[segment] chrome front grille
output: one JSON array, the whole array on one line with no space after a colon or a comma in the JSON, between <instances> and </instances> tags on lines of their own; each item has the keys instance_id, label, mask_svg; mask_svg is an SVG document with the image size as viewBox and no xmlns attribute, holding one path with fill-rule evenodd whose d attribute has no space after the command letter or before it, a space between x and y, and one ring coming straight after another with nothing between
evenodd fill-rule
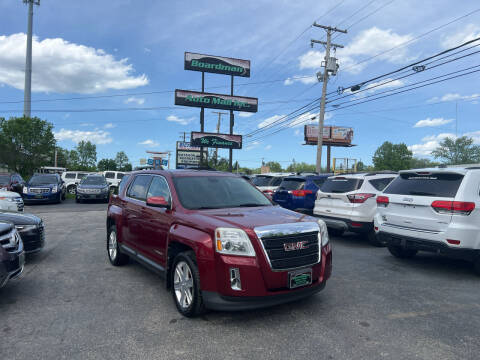
<instances>
[{"instance_id":1,"label":"chrome front grille","mask_svg":"<svg viewBox=\"0 0 480 360\"><path fill-rule=\"evenodd\" d=\"M50 188L29 188L29 192L36 194L43 194L48 193L50 192Z\"/></svg>"},{"instance_id":2,"label":"chrome front grille","mask_svg":"<svg viewBox=\"0 0 480 360\"><path fill-rule=\"evenodd\" d=\"M317 223L313 222L300 222L298 223L272 225L254 228L259 239L265 255L273 271L283 271L315 265L321 261L320 251L321 249L319 238L319 227Z\"/></svg>"}]
</instances>

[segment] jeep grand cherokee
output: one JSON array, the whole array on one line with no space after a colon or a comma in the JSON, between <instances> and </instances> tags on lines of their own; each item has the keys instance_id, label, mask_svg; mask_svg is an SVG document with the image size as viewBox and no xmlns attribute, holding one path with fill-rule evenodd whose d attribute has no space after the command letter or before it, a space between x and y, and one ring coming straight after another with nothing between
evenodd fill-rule
<instances>
[{"instance_id":1,"label":"jeep grand cherokee","mask_svg":"<svg viewBox=\"0 0 480 360\"><path fill-rule=\"evenodd\" d=\"M313 294L323 289L331 273L332 255L326 227L323 221L276 206L263 194L243 178L232 174L206 171L180 170L176 171L141 171L132 173L120 186L118 195L112 196L108 207L106 248L110 262L115 266L124 265L130 256L165 277L167 287L172 289L173 298L179 312L186 316L195 316L206 308L221 310L239 310L269 306L299 299Z\"/></svg>"}]
</instances>

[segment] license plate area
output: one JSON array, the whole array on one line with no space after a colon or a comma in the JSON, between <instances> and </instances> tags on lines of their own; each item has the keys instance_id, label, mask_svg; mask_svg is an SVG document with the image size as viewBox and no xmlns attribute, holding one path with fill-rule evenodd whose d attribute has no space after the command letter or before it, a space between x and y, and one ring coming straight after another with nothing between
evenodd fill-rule
<instances>
[{"instance_id":1,"label":"license plate area","mask_svg":"<svg viewBox=\"0 0 480 360\"><path fill-rule=\"evenodd\" d=\"M307 269L303 269L292 271L288 273L288 286L291 290L292 289L305 286L312 284L312 270L313 269L309 268Z\"/></svg>"}]
</instances>

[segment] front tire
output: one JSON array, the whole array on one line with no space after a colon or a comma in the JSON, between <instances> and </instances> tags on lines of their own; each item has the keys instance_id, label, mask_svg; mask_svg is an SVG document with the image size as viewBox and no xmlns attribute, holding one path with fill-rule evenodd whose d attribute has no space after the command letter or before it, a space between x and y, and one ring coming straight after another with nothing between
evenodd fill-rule
<instances>
[{"instance_id":1,"label":"front tire","mask_svg":"<svg viewBox=\"0 0 480 360\"><path fill-rule=\"evenodd\" d=\"M117 239L116 226L112 225L109 229L107 236L107 252L110 263L115 266L121 266L126 264L129 260L128 256L120 252L119 245Z\"/></svg>"},{"instance_id":2,"label":"front tire","mask_svg":"<svg viewBox=\"0 0 480 360\"><path fill-rule=\"evenodd\" d=\"M178 311L184 316L189 317L194 317L202 314L205 310L202 294L200 287L200 274L195 259L195 254L192 250L178 254L174 259L171 273L172 295Z\"/></svg>"},{"instance_id":3,"label":"front tire","mask_svg":"<svg viewBox=\"0 0 480 360\"><path fill-rule=\"evenodd\" d=\"M389 252L394 256L398 258L406 259L408 258L412 258L417 254L417 250L411 249L407 249L400 246L391 245L387 245Z\"/></svg>"},{"instance_id":4,"label":"front tire","mask_svg":"<svg viewBox=\"0 0 480 360\"><path fill-rule=\"evenodd\" d=\"M72 185L73 186L69 186L67 189L67 192L70 194L75 195L76 193L76 186Z\"/></svg>"}]
</instances>

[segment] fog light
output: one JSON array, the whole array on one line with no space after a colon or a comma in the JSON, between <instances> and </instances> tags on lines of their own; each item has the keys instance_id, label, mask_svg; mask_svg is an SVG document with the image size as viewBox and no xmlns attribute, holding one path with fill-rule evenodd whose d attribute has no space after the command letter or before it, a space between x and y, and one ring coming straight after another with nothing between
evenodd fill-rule
<instances>
[{"instance_id":1,"label":"fog light","mask_svg":"<svg viewBox=\"0 0 480 360\"><path fill-rule=\"evenodd\" d=\"M231 287L232 289L237 291L242 290L240 277L240 273L238 268L230 268L230 279Z\"/></svg>"}]
</instances>

